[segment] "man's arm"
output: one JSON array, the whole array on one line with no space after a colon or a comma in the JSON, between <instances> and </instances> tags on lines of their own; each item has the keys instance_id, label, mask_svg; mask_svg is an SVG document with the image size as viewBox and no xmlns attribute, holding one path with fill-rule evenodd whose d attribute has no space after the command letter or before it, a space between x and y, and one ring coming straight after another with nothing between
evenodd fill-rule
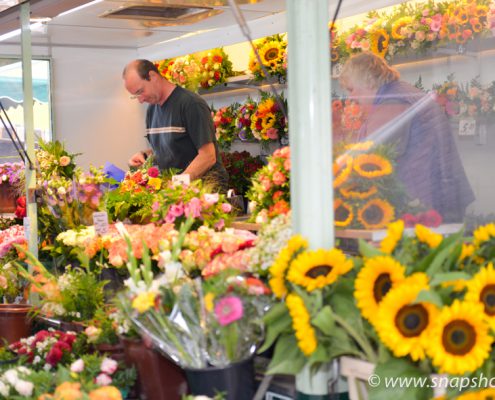
<instances>
[{"instance_id":1,"label":"man's arm","mask_svg":"<svg viewBox=\"0 0 495 400\"><path fill-rule=\"evenodd\" d=\"M183 173L190 175L191 180L194 180L200 178L215 164L216 160L216 155L214 143L211 142L204 145L198 150L198 154L192 161L184 171Z\"/></svg>"}]
</instances>

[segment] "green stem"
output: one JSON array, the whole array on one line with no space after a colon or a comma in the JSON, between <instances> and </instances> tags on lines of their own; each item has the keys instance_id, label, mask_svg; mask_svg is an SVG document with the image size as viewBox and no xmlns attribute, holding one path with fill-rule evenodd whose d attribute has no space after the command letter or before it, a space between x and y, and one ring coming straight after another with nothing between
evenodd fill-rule
<instances>
[{"instance_id":1,"label":"green stem","mask_svg":"<svg viewBox=\"0 0 495 400\"><path fill-rule=\"evenodd\" d=\"M365 353L369 361L376 364L377 358L375 353L367 341L358 334L351 325L337 314L332 312L334 318L337 323L342 326L353 339L360 345L362 349Z\"/></svg>"}]
</instances>

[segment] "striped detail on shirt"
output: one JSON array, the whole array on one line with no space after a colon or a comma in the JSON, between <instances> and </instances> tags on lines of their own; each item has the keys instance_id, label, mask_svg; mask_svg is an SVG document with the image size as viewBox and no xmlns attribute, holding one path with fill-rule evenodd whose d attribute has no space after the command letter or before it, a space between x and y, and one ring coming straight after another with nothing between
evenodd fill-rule
<instances>
[{"instance_id":1,"label":"striped detail on shirt","mask_svg":"<svg viewBox=\"0 0 495 400\"><path fill-rule=\"evenodd\" d=\"M166 127L150 128L145 131L149 134L174 133L185 133L186 131L185 127L173 126L169 126L171 127Z\"/></svg>"}]
</instances>

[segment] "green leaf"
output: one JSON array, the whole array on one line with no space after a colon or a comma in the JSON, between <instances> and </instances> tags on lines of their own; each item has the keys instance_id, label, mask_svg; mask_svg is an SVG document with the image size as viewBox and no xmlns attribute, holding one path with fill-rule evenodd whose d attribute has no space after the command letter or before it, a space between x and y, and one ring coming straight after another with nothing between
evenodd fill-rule
<instances>
[{"instance_id":1,"label":"green leaf","mask_svg":"<svg viewBox=\"0 0 495 400\"><path fill-rule=\"evenodd\" d=\"M318 328L326 335L331 335L333 330L335 327L335 323L332 312L331 308L328 304L327 306L323 307L311 321L312 325Z\"/></svg>"},{"instance_id":2,"label":"green leaf","mask_svg":"<svg viewBox=\"0 0 495 400\"><path fill-rule=\"evenodd\" d=\"M421 290L416 299L415 302L416 303L424 302L433 304L441 308L444 305L442 300L439 294L433 291L429 290Z\"/></svg>"},{"instance_id":3,"label":"green leaf","mask_svg":"<svg viewBox=\"0 0 495 400\"><path fill-rule=\"evenodd\" d=\"M298 347L296 338L292 335L286 335L279 338L276 345L273 357L268 367L267 374L286 374L295 375L301 370L306 363L307 359Z\"/></svg>"},{"instance_id":4,"label":"green leaf","mask_svg":"<svg viewBox=\"0 0 495 400\"><path fill-rule=\"evenodd\" d=\"M435 274L432 278L430 282L431 287L432 286L436 286L441 284L441 283L458 280L468 280L472 277L470 275L464 272L458 271L453 271L455 272L439 273Z\"/></svg>"},{"instance_id":5,"label":"green leaf","mask_svg":"<svg viewBox=\"0 0 495 400\"><path fill-rule=\"evenodd\" d=\"M265 339L263 344L257 353L261 353L267 350L276 340L281 334L291 329L292 320L289 315L286 307L284 303L278 303L270 309L269 313L265 316L264 320L267 327L267 331ZM267 322L267 317L269 317L269 322ZM273 312L271 315L267 315Z\"/></svg>"},{"instance_id":6,"label":"green leaf","mask_svg":"<svg viewBox=\"0 0 495 400\"><path fill-rule=\"evenodd\" d=\"M375 367L374 374L379 378L372 382L380 381L379 386L369 388L369 400L424 400L431 399L433 393L432 389L428 387L429 381L429 374L422 372L410 362L405 359L392 358L384 364L379 364Z\"/></svg>"},{"instance_id":7,"label":"green leaf","mask_svg":"<svg viewBox=\"0 0 495 400\"><path fill-rule=\"evenodd\" d=\"M373 246L364 240L360 239L359 240L359 251L362 256L368 258L372 258L374 257L383 255L383 253L377 248Z\"/></svg>"}]
</instances>

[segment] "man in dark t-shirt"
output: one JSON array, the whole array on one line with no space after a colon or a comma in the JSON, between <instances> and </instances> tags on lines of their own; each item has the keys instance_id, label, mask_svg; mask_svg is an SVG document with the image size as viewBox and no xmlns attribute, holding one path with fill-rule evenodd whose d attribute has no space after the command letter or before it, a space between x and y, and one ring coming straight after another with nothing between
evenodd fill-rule
<instances>
[{"instance_id":1,"label":"man in dark t-shirt","mask_svg":"<svg viewBox=\"0 0 495 400\"><path fill-rule=\"evenodd\" d=\"M134 154L129 161L130 166L139 166L143 164L147 155L154 154L156 162L160 169L176 168L189 175L192 180L200 178L220 191L226 192L228 183L228 175L222 164L215 136L215 131L209 107L200 96L175 85L164 78L153 63L147 60L134 60L127 65L122 73L126 90L141 103L145 102L149 104L146 117L146 136L152 149Z\"/></svg>"}]
</instances>

